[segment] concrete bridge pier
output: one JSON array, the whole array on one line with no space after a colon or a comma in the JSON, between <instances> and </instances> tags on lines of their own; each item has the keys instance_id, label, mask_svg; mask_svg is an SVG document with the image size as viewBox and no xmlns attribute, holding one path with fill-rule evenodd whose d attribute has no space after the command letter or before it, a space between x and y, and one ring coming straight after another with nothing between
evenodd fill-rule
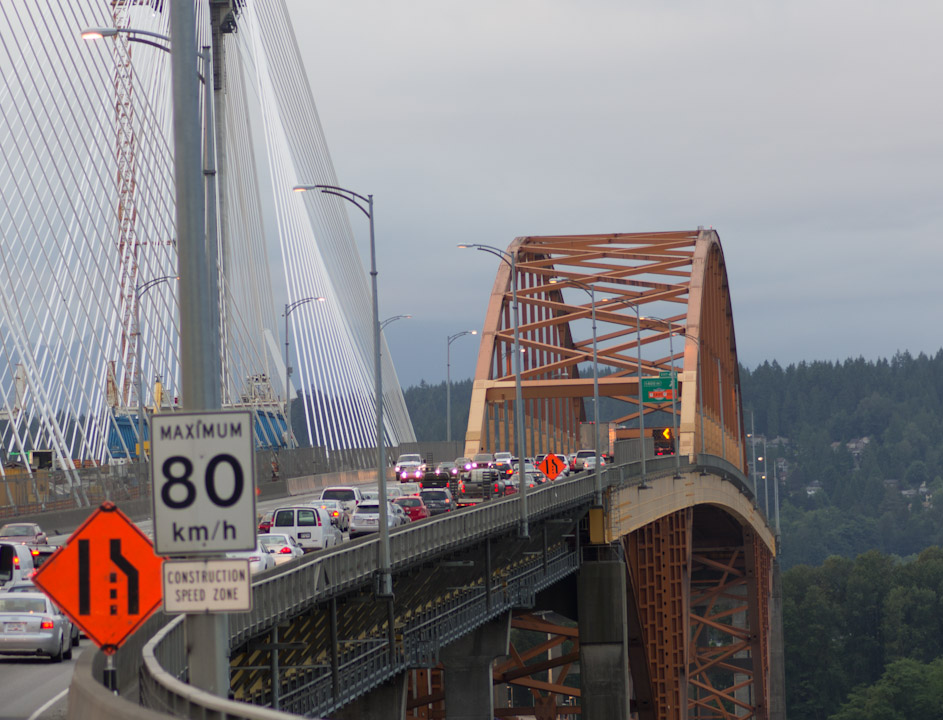
<instances>
[{"instance_id":1,"label":"concrete bridge pier","mask_svg":"<svg viewBox=\"0 0 943 720\"><path fill-rule=\"evenodd\" d=\"M579 571L578 586L578 617L580 633L580 664L582 715L583 720L629 720L630 693L627 620L626 575L625 563L620 560L584 561Z\"/></svg>"},{"instance_id":2,"label":"concrete bridge pier","mask_svg":"<svg viewBox=\"0 0 943 720\"><path fill-rule=\"evenodd\" d=\"M510 636L511 616L509 612L476 629L471 633L460 638L439 652L444 669L444 684L446 720L493 720L493 666L495 658L508 655Z\"/></svg>"},{"instance_id":3,"label":"concrete bridge pier","mask_svg":"<svg viewBox=\"0 0 943 720\"><path fill-rule=\"evenodd\" d=\"M344 707L333 715L334 720L404 720L406 712L407 686L407 674L403 673L398 676L375 688L367 694L358 698Z\"/></svg>"}]
</instances>

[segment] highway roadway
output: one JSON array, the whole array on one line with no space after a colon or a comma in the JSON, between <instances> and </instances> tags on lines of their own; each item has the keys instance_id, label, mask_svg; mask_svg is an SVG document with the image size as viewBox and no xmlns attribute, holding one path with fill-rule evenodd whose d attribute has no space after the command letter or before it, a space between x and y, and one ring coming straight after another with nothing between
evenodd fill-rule
<instances>
[{"instance_id":1,"label":"highway roadway","mask_svg":"<svg viewBox=\"0 0 943 720\"><path fill-rule=\"evenodd\" d=\"M84 651L94 652L94 644L83 637L79 647L74 649L73 660L55 664L44 658L0 657L0 674L3 678L0 684L0 720L62 720L66 718L68 688L75 662ZM262 513L287 504L301 503L315 499L320 493L257 501L257 512ZM150 537L152 532L152 519L148 519L137 522L142 531ZM69 535L60 535L49 538L51 543L64 545Z\"/></svg>"}]
</instances>

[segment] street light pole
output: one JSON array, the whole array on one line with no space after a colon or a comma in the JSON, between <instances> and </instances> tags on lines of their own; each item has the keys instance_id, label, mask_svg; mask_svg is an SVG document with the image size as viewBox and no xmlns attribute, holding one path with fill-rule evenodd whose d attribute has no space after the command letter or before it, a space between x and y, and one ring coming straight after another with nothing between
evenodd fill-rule
<instances>
[{"instance_id":1,"label":"street light pole","mask_svg":"<svg viewBox=\"0 0 943 720\"><path fill-rule=\"evenodd\" d=\"M594 411L594 433L595 467L594 503L598 506L602 506L602 494L603 496L599 442L599 398L596 313L595 289L593 285L588 285L569 278L562 277L550 279L551 284L569 284L589 294L591 301L591 312L593 349Z\"/></svg>"},{"instance_id":2,"label":"street light pole","mask_svg":"<svg viewBox=\"0 0 943 720\"><path fill-rule=\"evenodd\" d=\"M478 334L476 330L468 330L447 337L447 407L446 411L447 419L447 442L451 442L451 423L450 400L450 347L453 341L461 337L469 334L474 335Z\"/></svg>"},{"instance_id":3,"label":"street light pole","mask_svg":"<svg viewBox=\"0 0 943 720\"><path fill-rule=\"evenodd\" d=\"M521 359L519 333L519 307L517 295L518 286L516 268L516 254L492 246L479 244L459 244L460 249L472 248L492 254L510 266L512 293L513 351L515 366L515 441L519 467L523 469L525 453L522 392L521 385ZM526 473L519 471L519 488L521 516L519 533L522 538L529 538L529 524L527 508L527 488Z\"/></svg>"},{"instance_id":4,"label":"street light pole","mask_svg":"<svg viewBox=\"0 0 943 720\"><path fill-rule=\"evenodd\" d=\"M641 351L642 347L641 338L641 318L639 308L637 304L632 304L636 314L637 326L637 369L639 421L640 454L641 460L641 478L640 489L647 489L646 478L646 471L644 411L644 399L642 385L642 360Z\"/></svg>"},{"instance_id":5,"label":"street light pole","mask_svg":"<svg viewBox=\"0 0 943 720\"><path fill-rule=\"evenodd\" d=\"M381 501L387 497L386 484L386 467L384 446L382 381L380 343L380 326L378 306L377 272L376 263L373 194L365 196L341 187L332 185L295 185L292 191L299 192L317 190L325 194L336 196L352 204L364 213L369 221L370 250L374 347L374 360L376 400L377 481L381 500L379 504L379 533L380 537L378 566L379 582L378 597L391 598L393 594L391 570L388 517L388 504Z\"/></svg>"},{"instance_id":6,"label":"street light pole","mask_svg":"<svg viewBox=\"0 0 943 720\"><path fill-rule=\"evenodd\" d=\"M286 448L291 450L293 446L293 431L290 413L291 390L290 385L290 378L291 370L289 358L289 339L290 333L289 316L291 312L302 305L312 302L325 302L327 298L319 296L309 296L290 303L286 303L284 315L285 319L285 395Z\"/></svg>"},{"instance_id":7,"label":"street light pole","mask_svg":"<svg viewBox=\"0 0 943 720\"><path fill-rule=\"evenodd\" d=\"M138 370L138 435L140 446L138 457L138 462L143 465L146 461L144 433L145 428L143 371L142 358L142 333L140 321L140 306L141 298L147 290L165 281L177 279L177 276L168 275L151 279L137 286L135 293L135 324L137 328L136 351Z\"/></svg>"}]
</instances>

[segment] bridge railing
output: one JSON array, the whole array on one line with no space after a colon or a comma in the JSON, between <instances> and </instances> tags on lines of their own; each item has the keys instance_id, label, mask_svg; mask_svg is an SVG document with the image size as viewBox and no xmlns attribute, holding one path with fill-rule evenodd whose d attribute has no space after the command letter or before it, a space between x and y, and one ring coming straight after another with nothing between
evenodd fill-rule
<instances>
[{"instance_id":1,"label":"bridge railing","mask_svg":"<svg viewBox=\"0 0 943 720\"><path fill-rule=\"evenodd\" d=\"M370 586L375 578L378 553L377 538L365 538L313 556L298 565L263 576L253 583L253 609L248 613L230 615L231 647L236 647L279 622L283 621L326 599L356 587ZM187 670L183 618L177 618L159 630L145 646L140 661L141 704L182 717L211 717L223 720L282 720L295 716L259 706L223 699L195 688L185 682ZM393 570L426 557L440 556L467 543L516 528L521 520L518 497L512 496L457 513L451 513L393 530L390 534ZM593 475L582 475L533 490L528 496L528 516L531 520L588 502L596 488ZM752 496L753 486L735 466L716 456L699 455L695 464L684 463L681 470L707 472L724 477ZM610 466L602 476L607 488L639 483L642 478L638 462L625 466ZM646 461L646 479L654 480L676 470L676 462L673 456ZM361 661L362 682L366 688L380 670Z\"/></svg>"}]
</instances>

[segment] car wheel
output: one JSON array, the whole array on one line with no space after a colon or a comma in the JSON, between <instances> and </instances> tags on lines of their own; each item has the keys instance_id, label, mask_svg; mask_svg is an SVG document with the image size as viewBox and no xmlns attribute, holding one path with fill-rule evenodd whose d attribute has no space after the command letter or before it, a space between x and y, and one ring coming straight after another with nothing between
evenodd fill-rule
<instances>
[{"instance_id":1,"label":"car wheel","mask_svg":"<svg viewBox=\"0 0 943 720\"><path fill-rule=\"evenodd\" d=\"M70 637L69 642L66 642L66 648L63 653L62 656L64 660L71 660L73 656L73 649Z\"/></svg>"},{"instance_id":2,"label":"car wheel","mask_svg":"<svg viewBox=\"0 0 943 720\"><path fill-rule=\"evenodd\" d=\"M57 653L51 656L51 662L56 663L62 662L64 653L63 648L64 637L60 634L59 645Z\"/></svg>"},{"instance_id":3,"label":"car wheel","mask_svg":"<svg viewBox=\"0 0 943 720\"><path fill-rule=\"evenodd\" d=\"M77 627L73 626L71 643L73 647L78 647L80 643L80 633Z\"/></svg>"}]
</instances>

